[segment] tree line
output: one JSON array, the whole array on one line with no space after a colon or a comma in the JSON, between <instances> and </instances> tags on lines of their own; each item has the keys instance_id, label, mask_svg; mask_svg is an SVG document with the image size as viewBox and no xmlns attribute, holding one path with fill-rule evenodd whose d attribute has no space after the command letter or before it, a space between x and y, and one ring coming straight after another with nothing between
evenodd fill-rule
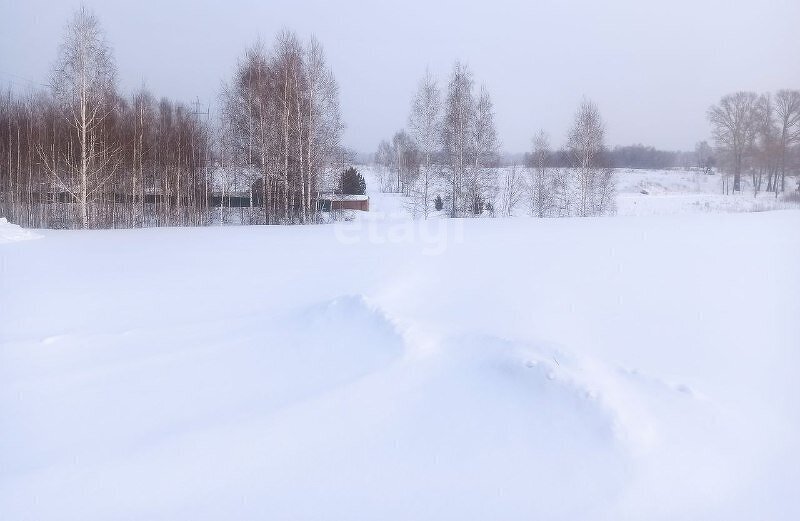
<instances>
[{"instance_id":1,"label":"tree line","mask_svg":"<svg viewBox=\"0 0 800 521\"><path fill-rule=\"evenodd\" d=\"M330 172L341 153L340 140L342 129L336 81L326 64L322 45L313 38L305 45L291 31L280 32L271 50L258 43L246 51L220 96L222 109L218 126L186 104L155 96L144 87L127 97L118 93L116 62L96 15L82 6L68 22L49 81L49 89L17 95L9 88L0 98L0 213L23 226L61 228L91 228L189 225L207 225L216 221L232 195L218 192L218 178L233 175L245 181L250 222L277 223L303 223L317 220L316 194L332 182Z\"/></svg>"},{"instance_id":2,"label":"tree line","mask_svg":"<svg viewBox=\"0 0 800 521\"><path fill-rule=\"evenodd\" d=\"M476 87L472 72L466 64L456 61L444 95L440 90L438 81L428 70L421 80L412 102L408 121L410 133L403 129L397 132L390 142L385 140L380 143L375 161L382 166L380 183L383 190L399 192L412 197L415 212L427 217L431 210L434 187L443 193L451 217L482 213L490 202L486 194L492 185L493 168L497 164L499 144L494 119L495 115L490 94L485 86Z\"/></svg>"},{"instance_id":3,"label":"tree line","mask_svg":"<svg viewBox=\"0 0 800 521\"><path fill-rule=\"evenodd\" d=\"M239 222L273 224L311 223L320 220L319 193L340 188L342 172L355 155L340 145L343 126L336 80L327 63L322 45L313 36L305 43L287 29L279 33L270 47L258 42L244 52L219 95L219 121L212 122L195 107L156 96L144 87L127 96L118 91L115 59L96 16L82 6L68 23L48 83L50 88L17 95L10 88L0 95L0 212L15 222L32 227L81 228L202 225L228 221L230 207L239 206ZM587 99L580 104L564 144L554 150L546 133L538 133L520 168L501 168L493 102L486 86L477 83L469 66L456 61L444 85L427 70L412 99L406 128L380 143L376 156L382 190L406 194L415 216L441 211L452 217L509 214L525 198L531 216L603 215L614 212L614 168L665 168L694 165L707 173L721 172L725 192L741 192L743 176L748 176L754 193L792 190L787 177L800 165L800 90L781 90L773 94L739 92L725 96L708 111L714 146L702 140L692 152L663 151L642 145L608 148L605 144L605 127L597 106Z\"/></svg>"},{"instance_id":4,"label":"tree line","mask_svg":"<svg viewBox=\"0 0 800 521\"><path fill-rule=\"evenodd\" d=\"M603 151L603 162L613 168L648 169L658 170L676 168L692 168L697 165L696 156L694 152L663 150L641 144L614 146ZM548 161L551 166L561 168L570 168L574 162L570 152L565 146L551 152ZM525 153L522 158L522 164L527 168L533 168L536 164L535 154L531 151Z\"/></svg>"},{"instance_id":5,"label":"tree line","mask_svg":"<svg viewBox=\"0 0 800 521\"><path fill-rule=\"evenodd\" d=\"M198 210L207 206L208 179L204 167L208 163L210 136L208 128L195 118L188 106L165 99L158 100L144 87L126 99L116 91L116 65L96 17L82 7L67 26L50 79L50 90L15 97L9 88L0 102L0 201L3 213L22 225L55 228L137 226L145 224L201 224L204 218Z\"/></svg>"},{"instance_id":6,"label":"tree line","mask_svg":"<svg viewBox=\"0 0 800 521\"><path fill-rule=\"evenodd\" d=\"M512 165L501 168L491 97L483 85L476 95L472 73L466 65L456 61L443 94L436 79L427 70L412 100L407 129L401 129L389 140L381 141L375 156L381 190L402 193L409 197L412 213L426 217L433 211L446 211L449 216L511 215L520 201L527 200L528 214L539 217L588 216L613 213L615 209L615 188L613 168L696 168L707 174L720 173L724 193L740 192L742 175L749 175L754 195L764 191L778 194L796 188L788 184L787 177L800 168L800 90L781 90L774 94L737 93L725 96L708 111L714 146L700 140L692 152L660 150L640 144L609 149L605 144L605 127L596 105L587 99L582 102L576 114L564 145L554 151L547 133L540 131L533 140L533 148L523 156L524 170Z\"/></svg>"},{"instance_id":7,"label":"tree line","mask_svg":"<svg viewBox=\"0 0 800 521\"><path fill-rule=\"evenodd\" d=\"M596 105L587 99L579 107L565 147L558 152L552 151L546 134L542 131L535 141L535 149L525 160L533 169L526 180L516 168L499 170L499 147L492 98L484 85L476 90L472 72L466 64L455 62L445 92L441 92L437 79L427 70L412 100L408 121L408 131L402 128L389 140L382 140L375 155L382 190L402 193L409 196L412 213L427 218L431 212L445 209L450 217L510 214L525 192L531 201L538 201L531 213L538 216L603 215L614 211L614 182L605 145L605 127Z\"/></svg>"},{"instance_id":8,"label":"tree line","mask_svg":"<svg viewBox=\"0 0 800 521\"><path fill-rule=\"evenodd\" d=\"M264 224L313 222L317 217L316 196L322 187L331 186L339 180L330 178L332 164L341 153L340 139L343 128L338 101L338 87L331 70L327 67L322 46L314 37L304 46L292 32L281 31L272 50L268 51L259 43L248 49L238 65L232 81L226 85L221 96L223 116L221 158L222 166L239 170L248 181L251 205L258 205Z\"/></svg>"},{"instance_id":9,"label":"tree line","mask_svg":"<svg viewBox=\"0 0 800 521\"><path fill-rule=\"evenodd\" d=\"M740 192L742 175L749 175L754 196L762 191L771 192L776 195L794 187L787 187L787 176L800 162L800 95L800 91L784 89L773 93L758 94L753 92L742 91L724 96L718 103L709 108L707 115L712 128L712 135L716 146L717 160L732 178L732 186L725 188L733 192Z\"/></svg>"}]
</instances>

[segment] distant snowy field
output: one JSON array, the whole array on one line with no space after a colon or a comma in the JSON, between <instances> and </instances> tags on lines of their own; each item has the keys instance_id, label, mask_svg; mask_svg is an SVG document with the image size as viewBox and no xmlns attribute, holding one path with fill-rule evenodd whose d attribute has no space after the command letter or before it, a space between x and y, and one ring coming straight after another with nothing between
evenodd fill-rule
<instances>
[{"instance_id":1,"label":"distant snowy field","mask_svg":"<svg viewBox=\"0 0 800 521\"><path fill-rule=\"evenodd\" d=\"M617 188L616 210L615 215L623 216L672 215L680 214L756 212L787 209L800 209L800 197L792 195L797 187L798 179L790 176L786 179L787 194L776 198L774 194L760 192L756 198L753 194L750 176L742 176L742 193L724 195L723 190L723 178L732 186L732 177L725 177L718 173L710 175L698 170L683 170L679 169L661 170L615 169L615 180ZM371 194L379 199L378 208L388 208L396 212L407 212L411 206L391 194ZM515 205L514 216L528 216L529 205L525 191L521 189L520 201ZM374 180L378 174L378 167L372 166L358 167L368 179ZM532 173L532 169L516 167L522 185L526 184ZM503 178L509 174L511 167L497 169L498 185L503 186ZM433 187L433 198L437 193L445 197L449 191L447 186ZM499 209L503 188L495 196L495 206ZM386 197L392 201L389 205L380 205Z\"/></svg>"},{"instance_id":2,"label":"distant snowy field","mask_svg":"<svg viewBox=\"0 0 800 521\"><path fill-rule=\"evenodd\" d=\"M687 214L713 190L673 188L695 180L650 172L620 178L620 215L649 214L589 219L485 219L410 221L398 195L372 193L372 212L353 221L316 226L29 232L0 222L0 519L5 520L562 520L799 520L797 486L800 481L800 210L735 214L720 200ZM652 202L688 193L680 204ZM650 195L633 193L644 184Z\"/></svg>"},{"instance_id":3,"label":"distant snowy field","mask_svg":"<svg viewBox=\"0 0 800 521\"><path fill-rule=\"evenodd\" d=\"M617 204L617 215L668 215L694 213L725 212L756 212L780 209L800 208L796 202L787 201L783 195L778 198L773 194L762 192L754 196L750 179L746 175L742 180L742 193L724 195L722 190L723 176L718 174L709 175L693 170L636 170L618 169L616 175L618 191ZM787 180L787 190L792 191L797 187L797 180L790 176ZM732 186L732 177L728 181Z\"/></svg>"}]
</instances>

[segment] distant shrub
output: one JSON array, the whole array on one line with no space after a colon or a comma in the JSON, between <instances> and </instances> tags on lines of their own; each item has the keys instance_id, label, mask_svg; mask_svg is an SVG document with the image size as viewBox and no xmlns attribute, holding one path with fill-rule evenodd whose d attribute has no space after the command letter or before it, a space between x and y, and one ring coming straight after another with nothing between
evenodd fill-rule
<instances>
[{"instance_id":1,"label":"distant shrub","mask_svg":"<svg viewBox=\"0 0 800 521\"><path fill-rule=\"evenodd\" d=\"M444 203L441 196L439 195L438 194L434 200L434 204L435 210L440 211L444 208Z\"/></svg>"}]
</instances>

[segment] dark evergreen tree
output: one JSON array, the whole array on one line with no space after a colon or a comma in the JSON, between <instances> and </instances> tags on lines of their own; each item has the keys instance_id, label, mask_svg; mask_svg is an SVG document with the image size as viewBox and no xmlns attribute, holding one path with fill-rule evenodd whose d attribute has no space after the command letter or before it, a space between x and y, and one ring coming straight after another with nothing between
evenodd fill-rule
<instances>
[{"instance_id":1,"label":"dark evergreen tree","mask_svg":"<svg viewBox=\"0 0 800 521\"><path fill-rule=\"evenodd\" d=\"M437 211L441 211L444 207L444 203L441 196L439 195L438 194L434 200L434 204L435 208Z\"/></svg>"},{"instance_id":2,"label":"dark evergreen tree","mask_svg":"<svg viewBox=\"0 0 800 521\"><path fill-rule=\"evenodd\" d=\"M348 195L365 195L366 184L362 175L353 167L350 167L344 171L341 177L340 184L340 193Z\"/></svg>"}]
</instances>

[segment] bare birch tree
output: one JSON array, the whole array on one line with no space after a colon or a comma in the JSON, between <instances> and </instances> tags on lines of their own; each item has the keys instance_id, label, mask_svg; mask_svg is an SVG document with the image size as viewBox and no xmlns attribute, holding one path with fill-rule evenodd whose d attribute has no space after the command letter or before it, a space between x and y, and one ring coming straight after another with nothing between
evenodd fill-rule
<instances>
[{"instance_id":1,"label":"bare birch tree","mask_svg":"<svg viewBox=\"0 0 800 521\"><path fill-rule=\"evenodd\" d=\"M548 135L541 129L533 141L533 151L532 155L533 165L527 188L529 197L529 214L538 217L546 217L551 215L555 201L554 191L556 187L550 171L550 158L552 154Z\"/></svg>"},{"instance_id":2,"label":"bare birch tree","mask_svg":"<svg viewBox=\"0 0 800 521\"><path fill-rule=\"evenodd\" d=\"M418 177L420 166L420 154L414 142L405 130L400 130L393 136L392 143L392 168L395 174L395 192L410 195L411 189Z\"/></svg>"},{"instance_id":3,"label":"bare birch tree","mask_svg":"<svg viewBox=\"0 0 800 521\"><path fill-rule=\"evenodd\" d=\"M522 181L520 171L516 164L513 164L510 169L505 172L503 176L503 185L501 188L501 210L504 216L508 217L512 216L522 196Z\"/></svg>"},{"instance_id":4,"label":"bare birch tree","mask_svg":"<svg viewBox=\"0 0 800 521\"><path fill-rule=\"evenodd\" d=\"M481 86L476 104L474 108L473 122L471 130L471 152L473 163L467 173L466 185L467 199L475 214L481 212L481 202L489 200L497 184L497 174L495 168L499 146L494 119L494 110L490 95L485 86Z\"/></svg>"},{"instance_id":5,"label":"bare birch tree","mask_svg":"<svg viewBox=\"0 0 800 521\"><path fill-rule=\"evenodd\" d=\"M613 171L603 166L601 162L602 154L605 148L604 142L605 132L604 125L597 106L589 100L584 100L576 113L573 125L569 133L567 146L571 154L573 163L573 169L577 179L577 214L581 216L600 215L613 209L614 197Z\"/></svg>"},{"instance_id":6,"label":"bare birch tree","mask_svg":"<svg viewBox=\"0 0 800 521\"><path fill-rule=\"evenodd\" d=\"M423 217L427 219L431 202L430 197L430 191L432 180L432 162L433 156L438 150L441 138L441 95L436 80L427 69L413 100L409 121L410 132L422 157L421 188L419 195L422 203L414 206L421 206Z\"/></svg>"},{"instance_id":7,"label":"bare birch tree","mask_svg":"<svg viewBox=\"0 0 800 521\"><path fill-rule=\"evenodd\" d=\"M77 154L65 154L59 159L50 157L49 169L59 186L70 194L78 204L79 219L82 227L89 227L89 201L113 174L117 166L118 150L107 143L101 130L105 121L113 111L116 102L115 87L115 65L111 50L106 41L98 20L85 6L81 6L66 29L51 80L53 94L71 125L78 147ZM48 160L44 150L40 150L41 159Z\"/></svg>"},{"instance_id":8,"label":"bare birch tree","mask_svg":"<svg viewBox=\"0 0 800 521\"><path fill-rule=\"evenodd\" d=\"M307 212L316 211L312 206L312 195L317 196L322 186L330 186L336 181L330 172L333 159L341 148L341 138L344 127L339 105L339 88L332 71L327 65L323 48L320 42L312 35L306 52L307 82L307 145L307 170L302 191L305 197L303 205L304 211L303 221L308 220Z\"/></svg>"},{"instance_id":9,"label":"bare birch tree","mask_svg":"<svg viewBox=\"0 0 800 521\"><path fill-rule=\"evenodd\" d=\"M392 190L393 182L392 170L393 158L393 152L391 144L386 140L382 140L375 155L375 162L377 169L378 179L381 191L385 192L389 192Z\"/></svg>"},{"instance_id":10,"label":"bare birch tree","mask_svg":"<svg viewBox=\"0 0 800 521\"><path fill-rule=\"evenodd\" d=\"M450 217L457 217L461 211L465 210L469 203L464 200L464 182L469 164L472 128L474 123L474 112L473 83L472 74L465 64L456 61L450 79L445 104L442 131L442 142L448 168L448 183L450 187Z\"/></svg>"},{"instance_id":11,"label":"bare birch tree","mask_svg":"<svg viewBox=\"0 0 800 521\"><path fill-rule=\"evenodd\" d=\"M343 128L338 99L338 87L332 72L327 65L321 44L314 37L305 47L293 33L284 30L278 36L271 52L267 53L259 43L247 51L238 66L231 83L225 86L222 93L223 119L225 152L242 172L259 173L248 181L251 193L250 200L258 199L263 210L265 224L305 222L314 221L318 212L315 203L323 186L332 189L338 182L337 176L333 175L334 165L341 151L340 141Z\"/></svg>"}]
</instances>

